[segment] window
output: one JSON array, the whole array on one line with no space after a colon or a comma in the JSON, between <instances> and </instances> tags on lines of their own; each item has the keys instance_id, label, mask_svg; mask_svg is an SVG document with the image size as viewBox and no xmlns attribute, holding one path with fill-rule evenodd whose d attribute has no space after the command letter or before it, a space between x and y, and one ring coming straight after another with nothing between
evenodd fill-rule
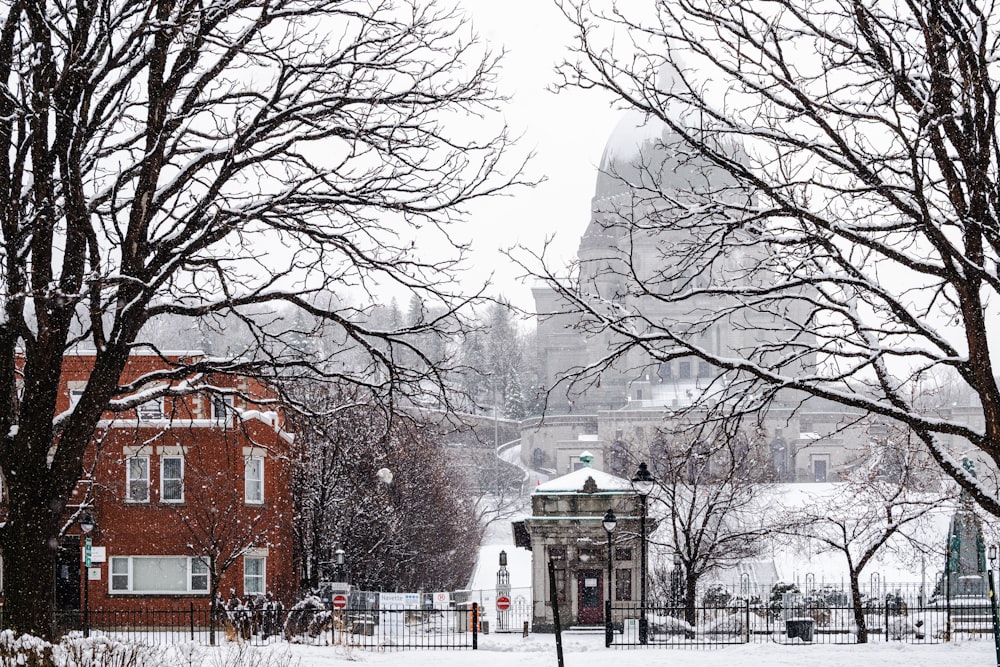
<instances>
[{"instance_id":1,"label":"window","mask_svg":"<svg viewBox=\"0 0 1000 667\"><path fill-rule=\"evenodd\" d=\"M149 502L149 457L132 457L127 459L127 500L131 502Z\"/></svg>"},{"instance_id":2,"label":"window","mask_svg":"<svg viewBox=\"0 0 1000 667\"><path fill-rule=\"evenodd\" d=\"M632 547L615 547L615 553L614 551L615 560L632 560Z\"/></svg>"},{"instance_id":3,"label":"window","mask_svg":"<svg viewBox=\"0 0 1000 667\"><path fill-rule=\"evenodd\" d=\"M629 568L616 568L615 599L619 601L630 601L632 598L632 570Z\"/></svg>"},{"instance_id":4,"label":"window","mask_svg":"<svg viewBox=\"0 0 1000 667\"><path fill-rule=\"evenodd\" d=\"M680 379L691 379L691 362L687 361L680 361L679 364L679 375Z\"/></svg>"},{"instance_id":5,"label":"window","mask_svg":"<svg viewBox=\"0 0 1000 667\"><path fill-rule=\"evenodd\" d=\"M190 587L192 591L209 591L209 570L207 561L200 558L191 559L191 583Z\"/></svg>"},{"instance_id":6,"label":"window","mask_svg":"<svg viewBox=\"0 0 1000 667\"><path fill-rule=\"evenodd\" d=\"M74 409L79 402L84 392L84 388L74 388L69 390L70 409Z\"/></svg>"},{"instance_id":7,"label":"window","mask_svg":"<svg viewBox=\"0 0 1000 667\"><path fill-rule=\"evenodd\" d=\"M227 396L211 395L211 418L219 422L228 421L234 413L234 396Z\"/></svg>"},{"instance_id":8,"label":"window","mask_svg":"<svg viewBox=\"0 0 1000 667\"><path fill-rule=\"evenodd\" d=\"M710 377L711 373L711 368L708 362L702 361L698 361L698 378L706 378Z\"/></svg>"},{"instance_id":9,"label":"window","mask_svg":"<svg viewBox=\"0 0 1000 667\"><path fill-rule=\"evenodd\" d=\"M141 420L157 420L163 418L163 398L162 397L145 402L137 408L138 418Z\"/></svg>"},{"instance_id":10,"label":"window","mask_svg":"<svg viewBox=\"0 0 1000 667\"><path fill-rule=\"evenodd\" d=\"M248 503L258 504L263 502L264 489L263 488L263 475L264 459L261 457L247 457L245 463L245 501Z\"/></svg>"},{"instance_id":11,"label":"window","mask_svg":"<svg viewBox=\"0 0 1000 667\"><path fill-rule=\"evenodd\" d=\"M110 558L110 585L112 593L158 594L167 593L207 593L209 590L207 562L201 558L178 556L118 556Z\"/></svg>"},{"instance_id":12,"label":"window","mask_svg":"<svg viewBox=\"0 0 1000 667\"><path fill-rule=\"evenodd\" d=\"M184 459L180 456L163 456L161 459L161 478L160 499L164 502L182 502L184 499L184 484L183 480L184 470Z\"/></svg>"},{"instance_id":13,"label":"window","mask_svg":"<svg viewBox=\"0 0 1000 667\"><path fill-rule=\"evenodd\" d=\"M263 595L266 590L266 561L265 557L244 556L244 595Z\"/></svg>"}]
</instances>

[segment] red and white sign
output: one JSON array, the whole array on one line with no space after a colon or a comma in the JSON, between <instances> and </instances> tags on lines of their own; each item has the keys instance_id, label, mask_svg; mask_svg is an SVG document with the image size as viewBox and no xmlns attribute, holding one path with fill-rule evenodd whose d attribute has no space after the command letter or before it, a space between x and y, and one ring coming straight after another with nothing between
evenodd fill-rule
<instances>
[{"instance_id":1,"label":"red and white sign","mask_svg":"<svg viewBox=\"0 0 1000 667\"><path fill-rule=\"evenodd\" d=\"M507 611L510 607L510 599L505 596L499 596L496 601L496 606L497 610L502 611Z\"/></svg>"},{"instance_id":2,"label":"red and white sign","mask_svg":"<svg viewBox=\"0 0 1000 667\"><path fill-rule=\"evenodd\" d=\"M346 596L341 594L333 595L332 604L333 608L338 609L342 609L346 608L348 600Z\"/></svg>"}]
</instances>

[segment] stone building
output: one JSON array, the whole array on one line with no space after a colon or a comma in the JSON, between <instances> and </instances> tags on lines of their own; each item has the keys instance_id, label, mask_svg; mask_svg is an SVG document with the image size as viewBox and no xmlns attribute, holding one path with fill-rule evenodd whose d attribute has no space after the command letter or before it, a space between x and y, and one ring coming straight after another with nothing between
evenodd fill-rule
<instances>
[{"instance_id":1,"label":"stone building","mask_svg":"<svg viewBox=\"0 0 1000 667\"><path fill-rule=\"evenodd\" d=\"M563 303L561 294L546 284L534 287L538 353L543 385L551 391L545 414L522 422L522 460L526 464L562 475L582 465L575 455L585 447L595 452L597 466L617 473L616 456L628 450L633 461L646 458L659 430L668 425L670 412L690 407L720 371L694 356L659 364L639 350L632 350L601 373L599 380L575 388L567 378L574 371L598 363L616 346L611 333L581 325L580 316ZM638 312L663 328L683 330L693 310L710 311L724 306L720 297L706 294L683 302L655 298L653 292L677 290L678 272L664 271L662 263L678 256L663 249L685 246L684 234L705 233L676 226L664 231L655 224L629 224L639 219L672 215L667 199L682 201L685 189L695 178L724 184L728 177L685 157L666 154L670 139L661 128L628 114L608 139L596 180L591 217L580 241L574 288L627 311ZM775 479L792 482L832 482L857 462L870 438L857 417L840 405L791 394L780 397L754 435L768 449ZM721 321L700 332L699 345L719 356L736 356L739 350L760 344L769 331L780 336L780 322L761 321L737 324ZM732 256L733 275L743 275L738 267L758 264L755 245L747 242L743 256ZM815 371L815 355L805 354L793 362L802 374ZM805 322L805 309L782 316ZM655 176L656 193L648 185Z\"/></svg>"},{"instance_id":2,"label":"stone building","mask_svg":"<svg viewBox=\"0 0 1000 667\"><path fill-rule=\"evenodd\" d=\"M533 627L536 631L552 630L553 624L548 563L553 561L561 627L603 625L608 588L609 539L602 522L608 509L612 509L617 517L617 525L611 536L612 597L615 603L640 600L641 552L640 544L641 498L634 492L630 481L591 467L592 456L585 451L577 457L583 464L580 469L537 486L532 495L532 514L521 526L515 525L515 535L527 533L528 545L532 553ZM655 529L655 520L647 518L647 535ZM622 624L618 611L612 622Z\"/></svg>"}]
</instances>

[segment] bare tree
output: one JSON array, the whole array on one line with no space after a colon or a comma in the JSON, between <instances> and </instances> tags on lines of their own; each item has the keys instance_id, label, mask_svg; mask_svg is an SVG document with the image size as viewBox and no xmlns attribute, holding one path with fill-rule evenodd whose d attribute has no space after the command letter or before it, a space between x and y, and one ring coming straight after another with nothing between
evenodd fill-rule
<instances>
[{"instance_id":1,"label":"bare tree","mask_svg":"<svg viewBox=\"0 0 1000 667\"><path fill-rule=\"evenodd\" d=\"M864 601L861 590L861 579L864 569L887 551L937 553L941 548L932 541L941 539L940 535L927 535L925 530L932 513L954 504L955 494L942 489L941 484L922 491L919 481L926 479L919 456L907 456L907 448L891 443L877 449L874 455L850 473L844 484L836 486L832 492L818 491L811 495L807 506L786 509L789 518L786 524L775 528L775 532L804 539L803 548L813 551L838 553L843 556L847 570L858 643L868 642L868 632ZM887 468L882 455L891 450L900 451L898 455L891 457L895 465Z\"/></svg>"},{"instance_id":2,"label":"bare tree","mask_svg":"<svg viewBox=\"0 0 1000 667\"><path fill-rule=\"evenodd\" d=\"M49 2L4 2L0 27L0 134L6 147L0 158L0 219L3 310L0 325L0 463L11 502L0 536L4 559L5 621L18 631L50 635L51 569L61 513L80 473L82 456L101 415L152 398L141 390L162 379L189 378L192 390L206 371L287 375L316 371L367 385L380 397L423 394L442 384L443 365L396 363L409 335L453 328L455 311L464 303L454 280L466 247L454 228L466 203L521 182L521 163L507 164L508 135L484 120L499 100L490 88L498 58L479 44L458 13L430 1L358 2L339 0L155 0L151 2L82 0L72 5ZM119 381L127 358L168 315L183 317L189 326L227 316L245 327L246 348L193 361L127 385ZM397 287L443 307L441 314L410 327L378 329L365 316L382 287ZM277 316L276 304L287 304L313 317L340 344L322 368ZM80 345L95 349L95 366L77 405L60 413L59 378L64 355ZM449 250L438 257L416 256L417 233L424 248L443 243ZM353 307L332 294L357 291ZM348 354L365 362L337 365Z\"/></svg>"},{"instance_id":3,"label":"bare tree","mask_svg":"<svg viewBox=\"0 0 1000 667\"><path fill-rule=\"evenodd\" d=\"M768 467L760 445L743 434L682 434L662 432L655 437L649 454L649 464L657 481L651 511L660 517L660 527L651 539L677 554L683 573L682 593L686 622L695 624L698 583L707 573L733 567L757 555L763 545L762 541L770 528L763 517L776 515L761 511L771 492L766 473Z\"/></svg>"},{"instance_id":4,"label":"bare tree","mask_svg":"<svg viewBox=\"0 0 1000 667\"><path fill-rule=\"evenodd\" d=\"M939 465L991 513L1000 515L996 470L1000 464L1000 387L991 357L996 324L990 304L998 299L1000 167L995 67L1000 41L996 7L958 0L875 3L846 0L816 3L799 0L660 0L641 4L556 0L576 30L575 55L562 65L560 86L605 90L649 122L648 144L607 173L624 184L622 195L605 201L600 218L616 245L598 270L582 261L573 274L541 268L544 251L522 260L561 295L561 313L592 336L605 335L610 342L608 355L574 371L575 382L594 381L605 369L690 359L711 364L719 374L696 398L744 414L765 409L778 396L794 405L809 395L907 426ZM985 421L964 419L946 410L920 410L919 398L928 387L955 382ZM979 459L979 480L962 469L961 453ZM641 245L656 247L653 257L638 263ZM734 334L719 344L713 333L724 328Z\"/></svg>"},{"instance_id":5,"label":"bare tree","mask_svg":"<svg viewBox=\"0 0 1000 667\"><path fill-rule=\"evenodd\" d=\"M269 516L263 507L248 506L242 485L232 482L244 475L245 458L239 450L225 444L213 447L205 443L190 450L184 458L183 504L171 506L182 534L186 536L191 553L207 566L211 607L209 626L210 640L214 644L220 594L220 584L225 573L254 549L289 546L282 543L280 527L292 519L290 506L284 507L286 513ZM261 452L267 448L261 444Z\"/></svg>"},{"instance_id":6,"label":"bare tree","mask_svg":"<svg viewBox=\"0 0 1000 667\"><path fill-rule=\"evenodd\" d=\"M305 401L306 391L315 409L314 414L296 416L302 450L294 484L296 510L295 531L304 563L307 586L314 587L324 578L332 575L333 552L340 547L348 554L347 572L353 585L369 590L451 590L466 585L481 538L471 485L460 474L454 454L442 441L435 423L410 414L390 415L370 402L368 392L348 385L332 391L330 387L315 386L299 390L299 398ZM330 408L325 416L318 414L323 407Z\"/></svg>"}]
</instances>

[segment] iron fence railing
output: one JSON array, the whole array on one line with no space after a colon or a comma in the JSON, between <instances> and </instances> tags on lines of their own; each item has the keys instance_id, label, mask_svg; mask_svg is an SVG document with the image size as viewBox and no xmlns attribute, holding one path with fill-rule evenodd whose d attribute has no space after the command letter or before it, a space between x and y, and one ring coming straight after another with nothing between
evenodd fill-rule
<instances>
[{"instance_id":1,"label":"iron fence railing","mask_svg":"<svg viewBox=\"0 0 1000 667\"><path fill-rule=\"evenodd\" d=\"M881 603L867 603L862 607L860 620L854 607L800 600L784 607L755 605L746 600L735 600L724 606L699 606L689 609L682 606L647 606L644 616L637 603L616 603L611 605L612 645L622 647L670 647L707 648L741 643L770 642L784 644L820 643L851 644L861 641L878 642L936 643L958 639L992 638L994 631L991 608L987 600L957 599L919 606L903 604L891 597ZM640 628L644 617L648 630L643 644Z\"/></svg>"},{"instance_id":2,"label":"iron fence railing","mask_svg":"<svg viewBox=\"0 0 1000 667\"><path fill-rule=\"evenodd\" d=\"M478 603L472 603L468 608L446 609L388 609L373 607L334 609L310 609L216 610L214 624L210 609L165 610L147 609L121 610L89 610L85 618L81 611L57 612L54 621L59 634L77 630L147 644L191 642L207 645L238 642L260 645L284 641L322 645L344 645L364 649L392 650L413 649L476 649L483 622Z\"/></svg>"}]
</instances>

